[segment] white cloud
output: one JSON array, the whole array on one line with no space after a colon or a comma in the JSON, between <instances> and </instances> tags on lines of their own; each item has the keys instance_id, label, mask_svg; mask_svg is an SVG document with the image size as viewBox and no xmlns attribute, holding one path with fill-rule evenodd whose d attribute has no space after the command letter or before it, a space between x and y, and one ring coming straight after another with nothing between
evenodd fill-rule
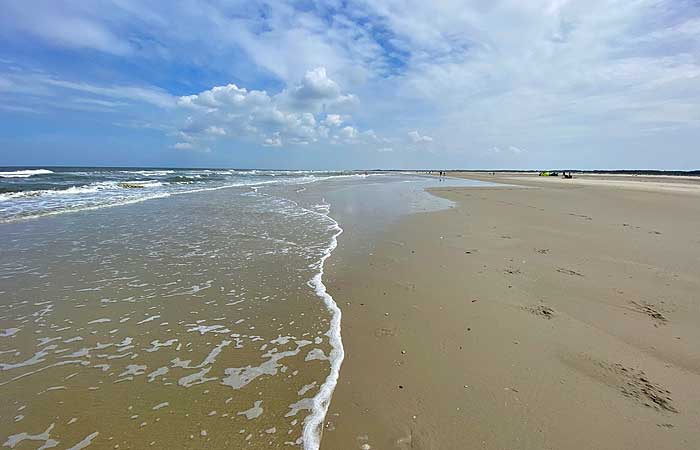
<instances>
[{"instance_id":1,"label":"white cloud","mask_svg":"<svg viewBox=\"0 0 700 450\"><path fill-rule=\"evenodd\" d=\"M495 154L503 154L518 155L522 154L527 151L523 149L515 146L510 145L509 147L503 148L497 146L491 147L488 151L488 153Z\"/></svg>"},{"instance_id":2,"label":"white cloud","mask_svg":"<svg viewBox=\"0 0 700 450\"><path fill-rule=\"evenodd\" d=\"M129 85L113 86L99 86L83 82L78 83L50 78L38 79L49 85L70 90L82 92L111 98L126 99L151 104L158 107L169 108L174 106L174 97L161 89L153 87L127 86Z\"/></svg>"},{"instance_id":3,"label":"white cloud","mask_svg":"<svg viewBox=\"0 0 700 450\"><path fill-rule=\"evenodd\" d=\"M324 124L330 126L337 126L341 125L344 121L343 117L341 115L337 114L328 114L324 120L323 121Z\"/></svg>"},{"instance_id":4,"label":"white cloud","mask_svg":"<svg viewBox=\"0 0 700 450\"><path fill-rule=\"evenodd\" d=\"M380 136L372 129L362 131L362 135L365 139L367 143L391 143L392 140L385 137Z\"/></svg>"},{"instance_id":5,"label":"white cloud","mask_svg":"<svg viewBox=\"0 0 700 450\"><path fill-rule=\"evenodd\" d=\"M353 139L357 138L359 134L357 130L351 126L347 126L341 129L341 135L349 139Z\"/></svg>"},{"instance_id":6,"label":"white cloud","mask_svg":"<svg viewBox=\"0 0 700 450\"><path fill-rule=\"evenodd\" d=\"M215 136L224 136L227 134L225 130L222 127L210 126L209 127L205 129L205 133Z\"/></svg>"},{"instance_id":7,"label":"white cloud","mask_svg":"<svg viewBox=\"0 0 700 450\"><path fill-rule=\"evenodd\" d=\"M194 148L193 144L188 142L178 142L173 145L173 148L181 150L192 149Z\"/></svg>"},{"instance_id":8,"label":"white cloud","mask_svg":"<svg viewBox=\"0 0 700 450\"><path fill-rule=\"evenodd\" d=\"M393 148L389 147L382 147L375 150L378 152L383 153L392 152L394 151Z\"/></svg>"},{"instance_id":9,"label":"white cloud","mask_svg":"<svg viewBox=\"0 0 700 450\"><path fill-rule=\"evenodd\" d=\"M282 140L278 137L274 137L272 138L265 138L263 142L263 145L269 147L280 147L282 144Z\"/></svg>"},{"instance_id":10,"label":"white cloud","mask_svg":"<svg viewBox=\"0 0 700 450\"><path fill-rule=\"evenodd\" d=\"M334 99L340 96L340 89L336 82L330 79L327 75L325 67L318 67L307 72L302 79L301 83L292 92L293 96L301 101L316 100Z\"/></svg>"},{"instance_id":11,"label":"white cloud","mask_svg":"<svg viewBox=\"0 0 700 450\"><path fill-rule=\"evenodd\" d=\"M71 81L48 75L42 72L17 69L0 77L0 91L18 96L20 100L35 99L39 98L44 99L43 104L68 109L85 109L85 104L99 105L106 111L117 110L128 106L132 107L136 104L153 106L159 108L169 109L175 106L177 98L164 90L153 86L117 85L102 85L94 83Z\"/></svg>"},{"instance_id":12,"label":"white cloud","mask_svg":"<svg viewBox=\"0 0 700 450\"><path fill-rule=\"evenodd\" d=\"M86 16L81 7L75 8L63 3L51 2L42 2L34 7L20 3L9 2L3 5L4 26L17 31L31 34L42 39L47 45L72 49L89 49L122 56L127 55L133 52L133 48L129 41L109 30L109 26L100 22L100 20Z\"/></svg>"},{"instance_id":13,"label":"white cloud","mask_svg":"<svg viewBox=\"0 0 700 450\"><path fill-rule=\"evenodd\" d=\"M415 131L410 131L407 133L411 141L415 143L425 143L432 142L433 138L429 136L425 135L421 135L419 132L414 130Z\"/></svg>"},{"instance_id":14,"label":"white cloud","mask_svg":"<svg viewBox=\"0 0 700 450\"><path fill-rule=\"evenodd\" d=\"M283 142L294 145L305 145L330 138L329 128L339 128L350 116L328 111L353 96L342 92L338 84L330 78L324 68L317 68L307 72L302 81L290 89L285 89L277 94L269 94L265 91L251 90L232 84L217 86L197 94L178 97L176 102L181 111L187 114L179 130L192 142L207 136L210 138L230 136L247 138L266 146L281 146ZM340 135L347 140L356 140L361 134L355 126L348 125L340 129ZM317 115L324 119L317 119Z\"/></svg>"},{"instance_id":15,"label":"white cloud","mask_svg":"<svg viewBox=\"0 0 700 450\"><path fill-rule=\"evenodd\" d=\"M198 94L179 97L177 101L178 106L194 109L210 110L215 111L221 108L236 109L242 110L269 105L272 100L265 91L259 91L255 90L249 91L244 88L240 88L234 84L230 84L223 86L216 86L208 90Z\"/></svg>"},{"instance_id":16,"label":"white cloud","mask_svg":"<svg viewBox=\"0 0 700 450\"><path fill-rule=\"evenodd\" d=\"M516 139L523 142L516 149L502 148L512 155L522 154L525 147L532 158L606 164L614 153L635 164L640 147L650 155L658 154L658 145L641 136L668 136L686 149L678 152L693 152L688 136L700 136L700 61L690 55L700 51L700 21L697 10L691 11L687 3L662 0L576 2L535 0L531 2L503 0L493 7L480 7L459 2L397 2L380 0L364 3L392 34L392 43L406 51L399 73L387 80L377 82L372 105L363 97L363 107L375 110L373 125L384 133L409 121L440 141L441 153L452 153L451 160L478 160L478 150L496 139ZM422 135L408 136L415 143Z\"/></svg>"}]
</instances>

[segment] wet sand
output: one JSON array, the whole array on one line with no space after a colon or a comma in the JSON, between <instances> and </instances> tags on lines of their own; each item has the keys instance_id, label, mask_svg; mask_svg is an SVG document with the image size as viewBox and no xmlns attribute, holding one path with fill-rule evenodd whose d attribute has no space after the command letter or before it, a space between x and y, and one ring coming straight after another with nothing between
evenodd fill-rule
<instances>
[{"instance_id":1,"label":"wet sand","mask_svg":"<svg viewBox=\"0 0 700 450\"><path fill-rule=\"evenodd\" d=\"M5 448L112 449L301 448L305 420L315 411L313 402L330 370L333 349L329 332L331 315L318 294L319 268L336 231L312 185L295 203L282 197L291 190L284 185L257 193L246 188L208 191L112 208L52 216L0 225L4 238L0 245L0 443Z\"/></svg>"},{"instance_id":2,"label":"wet sand","mask_svg":"<svg viewBox=\"0 0 700 450\"><path fill-rule=\"evenodd\" d=\"M325 423L322 450L361 449L688 449L700 446L700 344L700 187L688 180L621 177L578 177L574 180L548 179L519 175L462 174L468 178L506 183L520 187L434 189L433 193L457 203L453 209L411 215L393 224L359 252L352 244L351 228L329 262L325 284L343 310L342 331L346 357Z\"/></svg>"}]
</instances>

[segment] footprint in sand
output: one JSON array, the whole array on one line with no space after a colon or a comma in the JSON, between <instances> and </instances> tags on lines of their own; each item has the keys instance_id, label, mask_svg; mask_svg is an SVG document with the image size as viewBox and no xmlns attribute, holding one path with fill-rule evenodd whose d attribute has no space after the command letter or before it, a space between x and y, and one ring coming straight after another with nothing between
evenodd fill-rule
<instances>
[{"instance_id":1,"label":"footprint in sand","mask_svg":"<svg viewBox=\"0 0 700 450\"><path fill-rule=\"evenodd\" d=\"M538 304L538 305L523 307L523 309L541 318L546 319L551 319L555 317L556 313L554 309L544 304Z\"/></svg>"},{"instance_id":2,"label":"footprint in sand","mask_svg":"<svg viewBox=\"0 0 700 450\"><path fill-rule=\"evenodd\" d=\"M643 371L632 368L627 368L619 364L606 364L602 366L614 374L619 378L620 382L618 386L623 395L658 411L665 411L677 413L679 412L672 404L671 392L657 384L651 382Z\"/></svg>"},{"instance_id":3,"label":"footprint in sand","mask_svg":"<svg viewBox=\"0 0 700 450\"><path fill-rule=\"evenodd\" d=\"M396 334L394 329L388 328L377 328L374 333L376 337L388 337L393 336Z\"/></svg>"},{"instance_id":4,"label":"footprint in sand","mask_svg":"<svg viewBox=\"0 0 700 450\"><path fill-rule=\"evenodd\" d=\"M557 268L556 270L561 273L573 276L576 276L583 277L583 274L580 273L570 269L562 268Z\"/></svg>"},{"instance_id":5,"label":"footprint in sand","mask_svg":"<svg viewBox=\"0 0 700 450\"><path fill-rule=\"evenodd\" d=\"M593 220L592 217L586 215L574 213L569 213L570 217L571 216L582 218L586 220Z\"/></svg>"},{"instance_id":6,"label":"footprint in sand","mask_svg":"<svg viewBox=\"0 0 700 450\"><path fill-rule=\"evenodd\" d=\"M616 389L624 396L644 406L660 412L669 412L676 413L680 412L673 405L671 392L660 385L651 381L641 369L626 367L618 363L613 364L595 359L585 354L561 357L564 363L589 376Z\"/></svg>"},{"instance_id":7,"label":"footprint in sand","mask_svg":"<svg viewBox=\"0 0 700 450\"><path fill-rule=\"evenodd\" d=\"M650 303L644 302L631 301L631 309L635 311L646 315L650 317L654 322L655 326L666 324L668 320L659 309Z\"/></svg>"}]
</instances>

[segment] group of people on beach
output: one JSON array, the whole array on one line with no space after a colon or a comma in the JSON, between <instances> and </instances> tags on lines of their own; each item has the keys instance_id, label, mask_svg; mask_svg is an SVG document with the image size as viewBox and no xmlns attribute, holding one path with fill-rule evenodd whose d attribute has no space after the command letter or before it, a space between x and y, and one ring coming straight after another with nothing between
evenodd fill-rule
<instances>
[{"instance_id":1,"label":"group of people on beach","mask_svg":"<svg viewBox=\"0 0 700 450\"><path fill-rule=\"evenodd\" d=\"M440 181L442 181L442 180L446 175L445 176L445 171L438 171ZM428 174L432 174L434 172L432 171L428 171Z\"/></svg>"}]
</instances>

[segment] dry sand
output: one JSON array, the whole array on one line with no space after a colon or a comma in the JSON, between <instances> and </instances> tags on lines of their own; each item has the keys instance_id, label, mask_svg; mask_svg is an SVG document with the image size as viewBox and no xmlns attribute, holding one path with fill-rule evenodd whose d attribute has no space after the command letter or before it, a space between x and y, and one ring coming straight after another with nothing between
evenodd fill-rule
<instances>
[{"instance_id":1,"label":"dry sand","mask_svg":"<svg viewBox=\"0 0 700 450\"><path fill-rule=\"evenodd\" d=\"M458 204L450 210L412 215L391 226L368 254L351 253L341 245L326 276L329 289L343 309L343 337L347 355L326 421L322 447L326 450L368 449L700 449L700 187L687 180L632 180L622 177L580 177L574 180L547 179L518 175L463 174L468 177L529 187L439 188L434 193Z\"/></svg>"}]
</instances>

